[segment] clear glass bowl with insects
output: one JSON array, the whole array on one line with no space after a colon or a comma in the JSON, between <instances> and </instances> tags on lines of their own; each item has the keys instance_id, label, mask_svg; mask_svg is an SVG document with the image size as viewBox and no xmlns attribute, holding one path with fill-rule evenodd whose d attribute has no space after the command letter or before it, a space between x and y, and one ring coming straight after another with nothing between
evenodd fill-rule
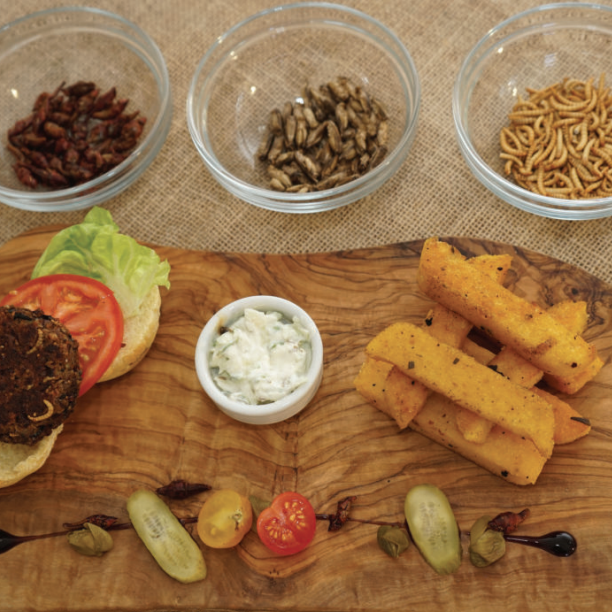
<instances>
[{"instance_id":1,"label":"clear glass bowl with insects","mask_svg":"<svg viewBox=\"0 0 612 612\"><path fill-rule=\"evenodd\" d=\"M570 2L540 6L511 17L488 31L468 55L462 65L455 82L452 103L457 140L462 154L474 176L496 196L524 211L551 218L573 220L601 218L612 214L612 73L609 69L609 48L612 43L612 8L604 5Z\"/></svg>"},{"instance_id":2,"label":"clear glass bowl with insects","mask_svg":"<svg viewBox=\"0 0 612 612\"><path fill-rule=\"evenodd\" d=\"M94 8L75 7L46 10L31 14L0 28L0 115L4 123L3 141L0 151L0 202L21 209L43 212L75 210L91 207L112 198L132 184L148 167L159 151L169 131L172 112L171 92L165 60L153 40L137 26L114 14Z\"/></svg>"},{"instance_id":3,"label":"clear glass bowl with insects","mask_svg":"<svg viewBox=\"0 0 612 612\"><path fill-rule=\"evenodd\" d=\"M313 213L337 208L369 195L390 178L406 159L415 136L420 106L420 83L414 63L407 49L392 31L369 16L351 8L327 3L309 2L278 7L258 13L231 28L205 53L193 76L187 100L187 120L193 142L212 175L232 194L251 204L271 210L293 213Z\"/></svg>"}]
</instances>

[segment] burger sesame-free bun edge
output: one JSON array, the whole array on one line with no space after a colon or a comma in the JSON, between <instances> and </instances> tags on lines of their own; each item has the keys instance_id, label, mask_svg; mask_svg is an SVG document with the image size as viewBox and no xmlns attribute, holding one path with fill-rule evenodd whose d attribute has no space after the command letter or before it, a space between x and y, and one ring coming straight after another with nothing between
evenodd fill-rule
<instances>
[{"instance_id":1,"label":"burger sesame-free bun edge","mask_svg":"<svg viewBox=\"0 0 612 612\"><path fill-rule=\"evenodd\" d=\"M6 442L0 442L0 488L7 487L16 483L41 468L49 456L59 434L63 428L62 424L52 431L50 435L46 436L34 445L30 446L23 444L13 444Z\"/></svg>"},{"instance_id":2,"label":"burger sesame-free bun edge","mask_svg":"<svg viewBox=\"0 0 612 612\"><path fill-rule=\"evenodd\" d=\"M117 355L107 370L102 376L98 382L104 382L119 377L133 369L145 356L152 344L158 331L161 305L161 297L159 287L155 285L149 292L139 308L136 314L124 320L124 332L123 343Z\"/></svg>"}]
</instances>

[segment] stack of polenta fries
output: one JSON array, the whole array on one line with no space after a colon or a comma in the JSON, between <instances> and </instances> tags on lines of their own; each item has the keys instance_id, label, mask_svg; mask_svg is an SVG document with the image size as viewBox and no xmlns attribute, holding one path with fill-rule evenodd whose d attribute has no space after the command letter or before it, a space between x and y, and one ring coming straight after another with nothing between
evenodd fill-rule
<instances>
[{"instance_id":1,"label":"stack of polenta fries","mask_svg":"<svg viewBox=\"0 0 612 612\"><path fill-rule=\"evenodd\" d=\"M422 291L437 302L420 326L405 322L395 323L381 332L366 346L366 359L355 381L356 390L369 402L395 419L400 428L411 427L515 485L535 484L555 444L567 444L587 434L591 425L566 402L535 385L543 379L552 388L567 394L575 393L596 375L604 364L594 347L580 336L587 327L588 316L585 302L561 302L546 310L515 295L502 285L511 264L511 255L487 255L467 259L450 244L431 238L425 242L419 265L418 282ZM473 326L486 332L503 346L496 354L470 340L468 335Z\"/></svg>"}]
</instances>

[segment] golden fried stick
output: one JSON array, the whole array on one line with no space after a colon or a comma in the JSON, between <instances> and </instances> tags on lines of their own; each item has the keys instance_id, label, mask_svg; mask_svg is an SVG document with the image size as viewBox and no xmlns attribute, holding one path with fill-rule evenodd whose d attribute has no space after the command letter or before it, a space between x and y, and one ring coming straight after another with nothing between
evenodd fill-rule
<instances>
[{"instance_id":1,"label":"golden fried stick","mask_svg":"<svg viewBox=\"0 0 612 612\"><path fill-rule=\"evenodd\" d=\"M382 331L366 346L366 355L392 363L405 374L450 399L462 407L472 411L514 433L531 439L545 459L551 456L554 443L554 418L551 406L539 396L519 386L480 363L460 350L441 343L419 327L409 323L396 323Z\"/></svg>"},{"instance_id":2,"label":"golden fried stick","mask_svg":"<svg viewBox=\"0 0 612 612\"><path fill-rule=\"evenodd\" d=\"M453 246L430 237L425 243L420 260L418 276L419 286L428 296L461 315L478 327L488 332L503 344L509 346L543 371L558 376L572 376L587 368L595 357L595 350L584 339L572 333L543 309L521 298L468 264Z\"/></svg>"},{"instance_id":3,"label":"golden fried stick","mask_svg":"<svg viewBox=\"0 0 612 612\"><path fill-rule=\"evenodd\" d=\"M498 425L493 427L484 441L480 445L466 440L456 423L457 405L447 398L438 394L432 394L423 408L411 423L411 428L459 454L502 478L517 485L535 484L545 464L546 460L531 441Z\"/></svg>"},{"instance_id":4,"label":"golden fried stick","mask_svg":"<svg viewBox=\"0 0 612 612\"><path fill-rule=\"evenodd\" d=\"M386 414L395 419L400 429L404 429L423 406L430 392L426 387L417 381L411 380L406 382L402 380L405 375L392 366L369 363L373 360L367 357L354 381L356 390L370 403ZM425 318L425 327L430 334L449 345L459 347L467 336L472 326L467 320L437 303ZM504 281L511 264L512 257L506 253L499 255L484 255L472 258L469 263L500 283Z\"/></svg>"},{"instance_id":5,"label":"golden fried stick","mask_svg":"<svg viewBox=\"0 0 612 612\"><path fill-rule=\"evenodd\" d=\"M590 422L581 415L566 402L555 396L531 385L531 391L537 394L550 404L553 410L555 426L553 439L555 445L568 444L588 434L591 428ZM456 417L456 423L457 427L468 441L482 444L487 438L494 426L492 422L473 412L457 406ZM524 367L520 363L520 357L515 355L509 364L505 364L503 360L498 361L500 368L496 371L524 387L537 378L534 374L532 365L522 359ZM564 302L548 310L558 316L564 313L568 313L576 324L580 325L580 314L584 304L569 302ZM468 338L462 348L463 351L473 356L479 363L491 365L494 360L491 353L476 346ZM573 321L566 319L569 325Z\"/></svg>"},{"instance_id":6,"label":"golden fried stick","mask_svg":"<svg viewBox=\"0 0 612 612\"><path fill-rule=\"evenodd\" d=\"M546 383L554 389L563 393L569 394L573 394L580 390L586 383L591 381L599 372L604 365L603 360L597 355L592 363L585 369L575 375L566 377L557 377L546 374L544 377Z\"/></svg>"}]
</instances>

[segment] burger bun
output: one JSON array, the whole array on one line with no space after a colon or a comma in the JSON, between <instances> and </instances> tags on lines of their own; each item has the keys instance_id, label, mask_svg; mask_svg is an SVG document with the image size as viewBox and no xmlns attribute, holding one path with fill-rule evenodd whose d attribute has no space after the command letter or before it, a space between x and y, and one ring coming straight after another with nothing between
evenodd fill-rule
<instances>
[{"instance_id":1,"label":"burger bun","mask_svg":"<svg viewBox=\"0 0 612 612\"><path fill-rule=\"evenodd\" d=\"M0 488L7 487L16 483L41 468L49 456L57 438L63 428L63 424L52 430L51 434L43 438L33 446L22 444L14 444L6 442L0 442Z\"/></svg>"},{"instance_id":2,"label":"burger bun","mask_svg":"<svg viewBox=\"0 0 612 612\"><path fill-rule=\"evenodd\" d=\"M138 364L144 357L154 341L159 325L161 298L159 287L155 285L147 295L136 314L124 320L124 334L122 346L111 365L98 382L107 381L118 377L128 372ZM33 445L0 442L0 488L7 487L16 483L41 468L49 456L60 432L64 425L59 425L49 434Z\"/></svg>"},{"instance_id":3,"label":"burger bun","mask_svg":"<svg viewBox=\"0 0 612 612\"><path fill-rule=\"evenodd\" d=\"M135 315L124 319L124 333L122 345L114 360L98 382L104 382L119 377L133 369L144 357L155 339L159 326L161 299L160 288L156 284L149 292L143 301Z\"/></svg>"}]
</instances>

